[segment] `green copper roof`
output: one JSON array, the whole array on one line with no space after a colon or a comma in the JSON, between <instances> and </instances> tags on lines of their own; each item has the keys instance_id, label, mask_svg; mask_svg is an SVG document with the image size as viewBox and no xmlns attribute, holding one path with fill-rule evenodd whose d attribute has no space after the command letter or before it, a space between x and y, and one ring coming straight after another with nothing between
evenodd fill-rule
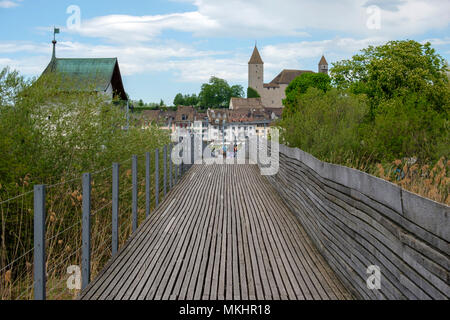
<instances>
[{"instance_id":1,"label":"green copper roof","mask_svg":"<svg viewBox=\"0 0 450 320\"><path fill-rule=\"evenodd\" d=\"M119 68L117 58L53 58L43 74L54 72L61 75L66 81L69 90L88 90L88 88L95 88L94 91L106 91L110 83L113 85L113 90L124 100L126 100L126 95L123 86Z\"/></svg>"}]
</instances>

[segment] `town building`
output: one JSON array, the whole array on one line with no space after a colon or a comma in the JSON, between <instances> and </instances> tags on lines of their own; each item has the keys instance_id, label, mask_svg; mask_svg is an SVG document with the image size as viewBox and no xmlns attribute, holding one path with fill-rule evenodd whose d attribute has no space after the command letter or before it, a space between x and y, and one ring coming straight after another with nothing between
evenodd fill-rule
<instances>
[{"instance_id":1,"label":"town building","mask_svg":"<svg viewBox=\"0 0 450 320\"><path fill-rule=\"evenodd\" d=\"M56 45L57 41L53 39L53 52L51 60L42 75L55 74L61 76L62 85L61 90L70 92L73 91L90 91L105 95L111 101L116 98L123 101L129 101L125 91L117 58L56 58Z\"/></svg>"},{"instance_id":2,"label":"town building","mask_svg":"<svg viewBox=\"0 0 450 320\"><path fill-rule=\"evenodd\" d=\"M177 111L149 110L142 112L141 119L141 125L144 130L151 124L159 125L163 129L169 130L172 134L182 129L186 130L190 133L202 134L204 140L218 143L222 143L224 139L228 141L242 141L251 136L267 136L268 131L274 120L279 119L282 114L282 108L261 108L257 105L253 103L253 108L243 105L236 109L208 109L205 113L197 110L191 106L179 106Z\"/></svg>"},{"instance_id":3,"label":"town building","mask_svg":"<svg viewBox=\"0 0 450 320\"><path fill-rule=\"evenodd\" d=\"M297 77L305 73L313 73L313 71L307 70L294 70L286 69L282 71L269 83L264 83L264 63L256 46L248 63L248 86L257 91L261 98L262 105L266 108L283 108L282 100L285 99L285 91L289 84ZM321 57L318 67L318 72L321 73L328 74L328 64L324 56Z\"/></svg>"}]
</instances>

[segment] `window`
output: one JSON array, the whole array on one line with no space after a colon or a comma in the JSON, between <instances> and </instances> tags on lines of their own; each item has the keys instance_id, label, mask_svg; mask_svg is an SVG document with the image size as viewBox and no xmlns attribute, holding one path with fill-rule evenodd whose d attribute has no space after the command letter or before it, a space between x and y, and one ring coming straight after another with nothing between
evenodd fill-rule
<instances>
[{"instance_id":1,"label":"window","mask_svg":"<svg viewBox=\"0 0 450 320\"><path fill-rule=\"evenodd\" d=\"M182 116L182 120L185 121L187 120L187 117L184 113Z\"/></svg>"}]
</instances>

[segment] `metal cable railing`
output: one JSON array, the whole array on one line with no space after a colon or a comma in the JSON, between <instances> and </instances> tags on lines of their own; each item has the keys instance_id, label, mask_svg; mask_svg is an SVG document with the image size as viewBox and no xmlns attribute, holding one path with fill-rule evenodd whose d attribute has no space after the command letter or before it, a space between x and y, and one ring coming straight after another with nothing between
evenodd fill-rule
<instances>
[{"instance_id":1,"label":"metal cable railing","mask_svg":"<svg viewBox=\"0 0 450 320\"><path fill-rule=\"evenodd\" d=\"M119 251L128 238L159 204L180 179L187 167L173 165L170 154L171 146L164 146L161 150L157 149L152 153L145 153L145 160L142 156L135 156L102 169L50 185L36 185L33 190L0 202L0 210L4 213L3 207L23 201L22 212L26 213L27 221L18 221L18 232L27 229L27 243L14 244L14 249L18 252L23 251L17 258L3 259L0 268L0 299L49 299L72 298L89 284L93 275L99 272L107 261Z\"/></svg>"}]
</instances>

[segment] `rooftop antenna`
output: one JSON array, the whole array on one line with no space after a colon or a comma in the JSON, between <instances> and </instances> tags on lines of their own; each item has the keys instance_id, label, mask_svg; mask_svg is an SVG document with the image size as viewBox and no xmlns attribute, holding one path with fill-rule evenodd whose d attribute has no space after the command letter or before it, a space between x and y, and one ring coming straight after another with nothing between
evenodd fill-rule
<instances>
[{"instance_id":1,"label":"rooftop antenna","mask_svg":"<svg viewBox=\"0 0 450 320\"><path fill-rule=\"evenodd\" d=\"M54 38L52 42L53 46L53 50L52 59L55 59L56 57L56 46L57 42L56 39L56 34L59 34L60 33L60 29L55 27L54 28Z\"/></svg>"}]
</instances>

